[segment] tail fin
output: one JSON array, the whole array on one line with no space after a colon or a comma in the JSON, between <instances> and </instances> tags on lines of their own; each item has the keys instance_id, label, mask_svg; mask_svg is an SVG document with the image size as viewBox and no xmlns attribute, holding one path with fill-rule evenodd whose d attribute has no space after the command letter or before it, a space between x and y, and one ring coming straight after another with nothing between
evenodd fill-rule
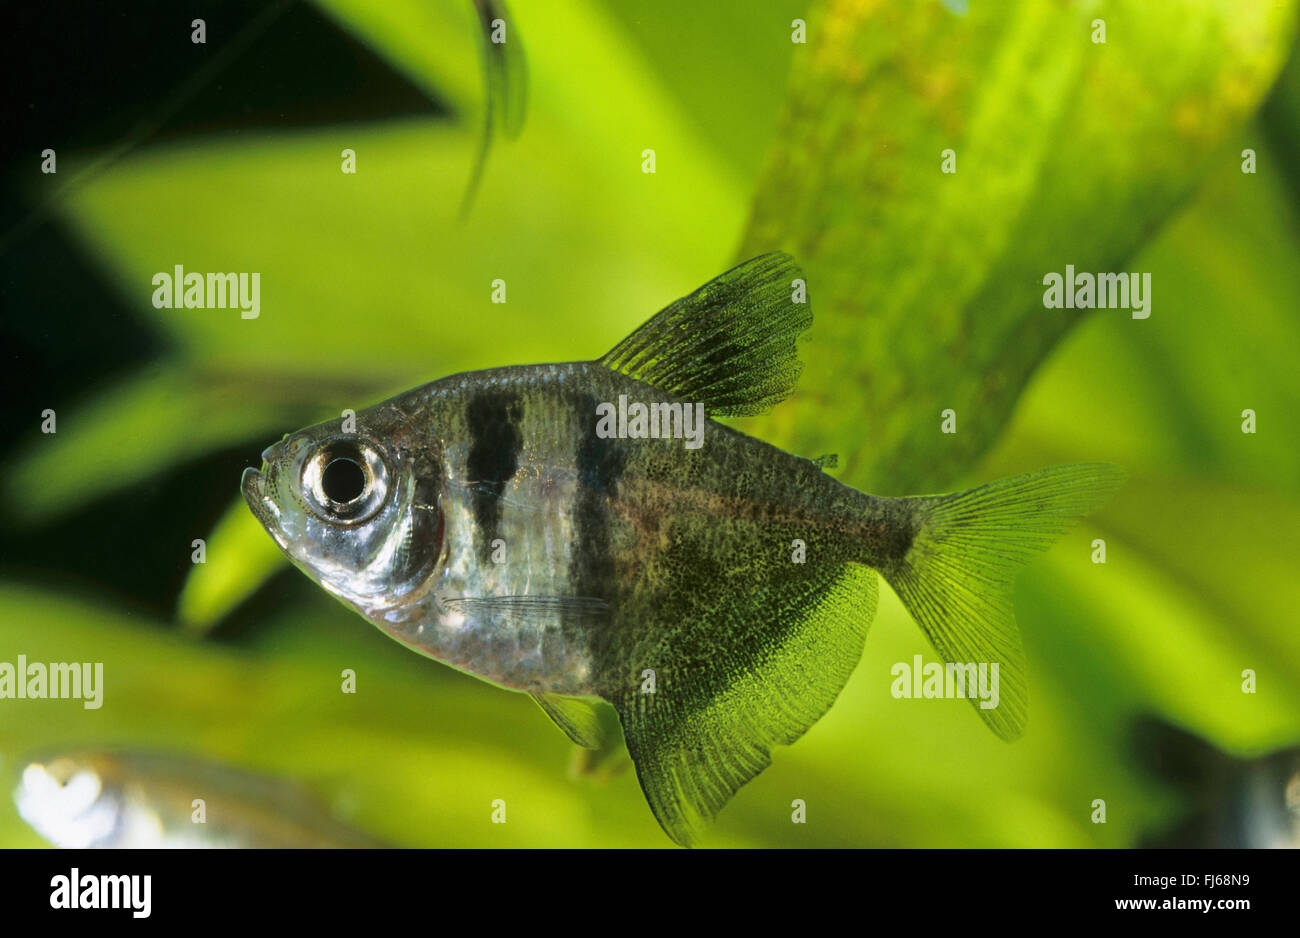
<instances>
[{"instance_id":1,"label":"tail fin","mask_svg":"<svg viewBox=\"0 0 1300 938\"><path fill-rule=\"evenodd\" d=\"M1024 656L1011 602L1011 587L1020 568L1090 511L1102 504L1121 484L1125 475L1117 466L1097 463L1060 466L1000 480L955 495L903 499L914 504L918 525L909 551L890 569L881 571L946 663L998 664L998 705L985 709L978 698L968 694L981 717L998 736L1011 741L1022 733L1026 718L1027 692Z\"/></svg>"}]
</instances>

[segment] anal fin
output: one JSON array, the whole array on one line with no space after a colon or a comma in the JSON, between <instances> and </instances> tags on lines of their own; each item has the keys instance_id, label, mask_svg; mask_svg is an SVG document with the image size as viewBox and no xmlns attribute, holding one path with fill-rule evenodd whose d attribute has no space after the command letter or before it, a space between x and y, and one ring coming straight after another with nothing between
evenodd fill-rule
<instances>
[{"instance_id":1,"label":"anal fin","mask_svg":"<svg viewBox=\"0 0 1300 938\"><path fill-rule=\"evenodd\" d=\"M876 572L858 564L838 564L796 580L757 585L745 595L729 597L704 624L675 630L658 650L659 678L654 694L631 688L614 702L642 789L659 824L676 843L690 847L735 792L770 764L772 746L793 744L829 709L858 664L877 603Z\"/></svg>"}]
</instances>

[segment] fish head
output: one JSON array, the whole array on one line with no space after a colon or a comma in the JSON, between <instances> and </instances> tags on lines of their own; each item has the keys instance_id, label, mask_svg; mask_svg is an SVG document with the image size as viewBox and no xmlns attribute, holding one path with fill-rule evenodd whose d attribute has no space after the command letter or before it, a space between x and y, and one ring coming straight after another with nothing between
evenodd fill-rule
<instances>
[{"instance_id":1,"label":"fish head","mask_svg":"<svg viewBox=\"0 0 1300 938\"><path fill-rule=\"evenodd\" d=\"M23 767L13 796L20 815L37 833L60 848L90 848L110 845L122 825L124 806L104 764L93 756L73 753L30 759Z\"/></svg>"},{"instance_id":2,"label":"fish head","mask_svg":"<svg viewBox=\"0 0 1300 938\"><path fill-rule=\"evenodd\" d=\"M264 451L262 470L245 469L240 487L251 510L289 559L322 587L367 615L412 601L433 576L439 561L443 537L443 516L439 507L437 443L421 439L410 417L392 405L380 405L349 420L333 420L292 433Z\"/></svg>"}]
</instances>

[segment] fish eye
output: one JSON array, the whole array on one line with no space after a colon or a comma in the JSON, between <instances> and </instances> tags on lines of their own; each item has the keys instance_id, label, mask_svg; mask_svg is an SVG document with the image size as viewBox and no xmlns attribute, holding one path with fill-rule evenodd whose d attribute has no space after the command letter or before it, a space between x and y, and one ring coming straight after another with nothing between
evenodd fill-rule
<instances>
[{"instance_id":1,"label":"fish eye","mask_svg":"<svg viewBox=\"0 0 1300 938\"><path fill-rule=\"evenodd\" d=\"M364 494L366 483L364 471L358 463L348 457L338 456L327 463L322 473L321 482L322 490L331 501L344 504L352 502Z\"/></svg>"},{"instance_id":2,"label":"fish eye","mask_svg":"<svg viewBox=\"0 0 1300 938\"><path fill-rule=\"evenodd\" d=\"M302 476L302 488L313 511L325 521L350 525L360 524L374 515L386 500L388 489L388 472L379 451L365 441L353 439L339 439L325 442L305 461Z\"/></svg>"}]
</instances>

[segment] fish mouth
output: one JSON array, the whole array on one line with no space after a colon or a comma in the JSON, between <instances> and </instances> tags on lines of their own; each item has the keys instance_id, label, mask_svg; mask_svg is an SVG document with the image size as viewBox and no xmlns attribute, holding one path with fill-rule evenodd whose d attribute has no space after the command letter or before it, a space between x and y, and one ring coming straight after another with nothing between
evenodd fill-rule
<instances>
[{"instance_id":1,"label":"fish mouth","mask_svg":"<svg viewBox=\"0 0 1300 938\"><path fill-rule=\"evenodd\" d=\"M265 499L264 488L265 477L263 472L248 466L242 473L240 486L242 494L256 514L258 505Z\"/></svg>"},{"instance_id":2,"label":"fish mouth","mask_svg":"<svg viewBox=\"0 0 1300 938\"><path fill-rule=\"evenodd\" d=\"M240 488L244 498L254 516L273 538L281 549L287 551L287 546L279 525L279 508L266 492L266 478L262 471L248 467L242 473Z\"/></svg>"}]
</instances>

